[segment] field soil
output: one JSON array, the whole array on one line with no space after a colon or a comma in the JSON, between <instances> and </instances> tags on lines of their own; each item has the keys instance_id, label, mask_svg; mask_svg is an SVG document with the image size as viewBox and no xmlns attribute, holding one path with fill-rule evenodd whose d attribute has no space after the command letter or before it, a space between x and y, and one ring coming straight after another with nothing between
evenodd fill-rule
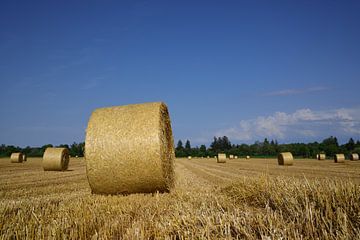
<instances>
[{"instance_id":1,"label":"field soil","mask_svg":"<svg viewBox=\"0 0 360 240\"><path fill-rule=\"evenodd\" d=\"M293 166L279 166L276 159L228 159L226 163L218 164L214 158L175 159L176 186L170 193L138 194L109 196L92 194L87 181L85 162L83 158L71 158L68 171L60 172L43 172L40 158L30 158L24 163L10 163L10 159L0 159L0 239L227 239L360 239L360 161L349 161L337 164L330 160L320 161L312 159L296 159Z\"/></svg>"}]
</instances>

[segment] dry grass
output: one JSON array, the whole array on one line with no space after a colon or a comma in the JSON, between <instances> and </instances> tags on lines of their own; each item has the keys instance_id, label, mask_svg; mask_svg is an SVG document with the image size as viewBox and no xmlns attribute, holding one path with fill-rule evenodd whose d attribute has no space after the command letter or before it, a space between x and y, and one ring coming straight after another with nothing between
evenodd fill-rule
<instances>
[{"instance_id":1,"label":"dry grass","mask_svg":"<svg viewBox=\"0 0 360 240\"><path fill-rule=\"evenodd\" d=\"M10 163L9 159L0 159L0 239L142 239L190 239L194 238L201 239L282 239L357 239L360 234L360 161L347 161L343 164L336 164L332 161L295 160L296 164L291 167L278 166L276 159L227 160L227 164L219 165L212 159L176 159L175 169L176 175L176 186L173 192L161 194L139 194L111 196L92 195L86 179L84 159L72 159L68 172L43 172L41 166L41 159L29 158L26 163L19 165Z\"/></svg>"}]
</instances>

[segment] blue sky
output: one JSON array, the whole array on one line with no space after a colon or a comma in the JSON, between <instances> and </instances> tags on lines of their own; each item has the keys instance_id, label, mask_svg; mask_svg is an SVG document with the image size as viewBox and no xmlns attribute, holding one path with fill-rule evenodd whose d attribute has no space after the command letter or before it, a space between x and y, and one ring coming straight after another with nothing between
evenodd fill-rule
<instances>
[{"instance_id":1,"label":"blue sky","mask_svg":"<svg viewBox=\"0 0 360 240\"><path fill-rule=\"evenodd\" d=\"M214 135L228 135L233 143L250 143L265 138L276 139L280 142L319 141L331 135L337 136L342 143L350 138L360 139L360 102L359 98L360 76L360 1L197 1L79 1L63 1L57 4L52 1L0 1L0 15L0 143L6 144L39 146L47 143L58 144L84 140L86 125L91 113L95 108L153 101L165 101L169 107L175 140L190 139L193 144L208 144Z\"/></svg>"}]
</instances>

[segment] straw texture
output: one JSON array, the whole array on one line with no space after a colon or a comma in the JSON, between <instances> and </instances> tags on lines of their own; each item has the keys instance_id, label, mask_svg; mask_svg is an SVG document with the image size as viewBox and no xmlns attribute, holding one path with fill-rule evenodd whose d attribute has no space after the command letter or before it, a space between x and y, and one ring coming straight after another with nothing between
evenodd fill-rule
<instances>
[{"instance_id":1,"label":"straw texture","mask_svg":"<svg viewBox=\"0 0 360 240\"><path fill-rule=\"evenodd\" d=\"M344 163L345 161L345 155L343 154L335 154L334 158L334 162L337 163Z\"/></svg>"},{"instance_id":2,"label":"straw texture","mask_svg":"<svg viewBox=\"0 0 360 240\"><path fill-rule=\"evenodd\" d=\"M175 157L172 133L170 119L167 106L163 103L157 102L96 109L92 114L89 121L86 133L85 148L85 155L88 181L93 193L102 194L136 193L165 192L169 191L174 185L174 171L173 162Z\"/></svg>"},{"instance_id":3,"label":"straw texture","mask_svg":"<svg viewBox=\"0 0 360 240\"><path fill-rule=\"evenodd\" d=\"M317 154L317 159L320 160L325 160L326 158L326 154Z\"/></svg>"},{"instance_id":4,"label":"straw texture","mask_svg":"<svg viewBox=\"0 0 360 240\"><path fill-rule=\"evenodd\" d=\"M288 166L293 165L293 156L291 152L283 152L278 155L278 164L281 165L286 165Z\"/></svg>"},{"instance_id":5,"label":"straw texture","mask_svg":"<svg viewBox=\"0 0 360 240\"><path fill-rule=\"evenodd\" d=\"M226 154L224 153L219 153L217 159L217 163L226 163Z\"/></svg>"},{"instance_id":6,"label":"straw texture","mask_svg":"<svg viewBox=\"0 0 360 240\"><path fill-rule=\"evenodd\" d=\"M359 155L357 153L354 153L350 154L350 160L354 161L355 160L359 160Z\"/></svg>"},{"instance_id":7,"label":"straw texture","mask_svg":"<svg viewBox=\"0 0 360 240\"><path fill-rule=\"evenodd\" d=\"M68 169L69 159L69 152L67 148L54 148L50 147L45 150L43 157L43 161L42 163L44 171L64 171Z\"/></svg>"},{"instance_id":8,"label":"straw texture","mask_svg":"<svg viewBox=\"0 0 360 240\"><path fill-rule=\"evenodd\" d=\"M21 163L23 162L23 158L22 153L12 153L10 159L11 159L11 163Z\"/></svg>"}]
</instances>

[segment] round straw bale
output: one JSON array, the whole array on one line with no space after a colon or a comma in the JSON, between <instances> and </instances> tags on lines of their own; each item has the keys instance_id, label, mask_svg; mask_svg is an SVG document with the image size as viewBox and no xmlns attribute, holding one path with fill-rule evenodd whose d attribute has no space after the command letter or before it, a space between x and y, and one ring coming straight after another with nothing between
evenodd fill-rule
<instances>
[{"instance_id":1,"label":"round straw bale","mask_svg":"<svg viewBox=\"0 0 360 240\"><path fill-rule=\"evenodd\" d=\"M27 160L27 155L26 154L22 154L23 163L24 162L28 161Z\"/></svg>"},{"instance_id":2,"label":"round straw bale","mask_svg":"<svg viewBox=\"0 0 360 240\"><path fill-rule=\"evenodd\" d=\"M69 159L69 152L67 148L56 148L48 147L45 151L43 157L43 161L42 163L44 171L64 171L68 169Z\"/></svg>"},{"instance_id":3,"label":"round straw bale","mask_svg":"<svg viewBox=\"0 0 360 240\"><path fill-rule=\"evenodd\" d=\"M188 156L188 159L191 160L193 158L190 156Z\"/></svg>"},{"instance_id":4,"label":"round straw bale","mask_svg":"<svg viewBox=\"0 0 360 240\"><path fill-rule=\"evenodd\" d=\"M229 155L229 158L232 159L234 158L234 155Z\"/></svg>"},{"instance_id":5,"label":"round straw bale","mask_svg":"<svg viewBox=\"0 0 360 240\"><path fill-rule=\"evenodd\" d=\"M219 153L217 159L217 163L226 163L226 154L224 153Z\"/></svg>"},{"instance_id":6,"label":"round straw bale","mask_svg":"<svg viewBox=\"0 0 360 240\"><path fill-rule=\"evenodd\" d=\"M246 156L246 159L250 159L250 156Z\"/></svg>"},{"instance_id":7,"label":"round straw bale","mask_svg":"<svg viewBox=\"0 0 360 240\"><path fill-rule=\"evenodd\" d=\"M319 154L316 154L316 159L320 160L319 159Z\"/></svg>"},{"instance_id":8,"label":"round straw bale","mask_svg":"<svg viewBox=\"0 0 360 240\"><path fill-rule=\"evenodd\" d=\"M317 159L320 160L325 160L326 158L326 154L320 153L322 154L316 154L318 155Z\"/></svg>"},{"instance_id":9,"label":"round straw bale","mask_svg":"<svg viewBox=\"0 0 360 240\"><path fill-rule=\"evenodd\" d=\"M350 160L354 161L355 160L359 160L359 155L357 153L354 153L350 154Z\"/></svg>"},{"instance_id":10,"label":"round straw bale","mask_svg":"<svg viewBox=\"0 0 360 240\"><path fill-rule=\"evenodd\" d=\"M234 156L235 159L238 159L238 156Z\"/></svg>"},{"instance_id":11,"label":"round straw bale","mask_svg":"<svg viewBox=\"0 0 360 240\"><path fill-rule=\"evenodd\" d=\"M289 165L287 166L293 165L293 156L291 152L283 152L278 155L278 164L281 165Z\"/></svg>"},{"instance_id":12,"label":"round straw bale","mask_svg":"<svg viewBox=\"0 0 360 240\"><path fill-rule=\"evenodd\" d=\"M22 163L23 161L22 153L12 153L10 159L11 159L11 163Z\"/></svg>"},{"instance_id":13,"label":"round straw bale","mask_svg":"<svg viewBox=\"0 0 360 240\"><path fill-rule=\"evenodd\" d=\"M335 154L334 158L334 162L337 163L344 163L345 161L345 155L343 154Z\"/></svg>"},{"instance_id":14,"label":"round straw bale","mask_svg":"<svg viewBox=\"0 0 360 240\"><path fill-rule=\"evenodd\" d=\"M86 133L85 148L85 153L87 176L92 193L103 194L134 193L167 192L174 186L174 169L173 162L175 157L173 139L170 119L167 106L161 102L137 104L96 109L92 114L89 120Z\"/></svg>"}]
</instances>

